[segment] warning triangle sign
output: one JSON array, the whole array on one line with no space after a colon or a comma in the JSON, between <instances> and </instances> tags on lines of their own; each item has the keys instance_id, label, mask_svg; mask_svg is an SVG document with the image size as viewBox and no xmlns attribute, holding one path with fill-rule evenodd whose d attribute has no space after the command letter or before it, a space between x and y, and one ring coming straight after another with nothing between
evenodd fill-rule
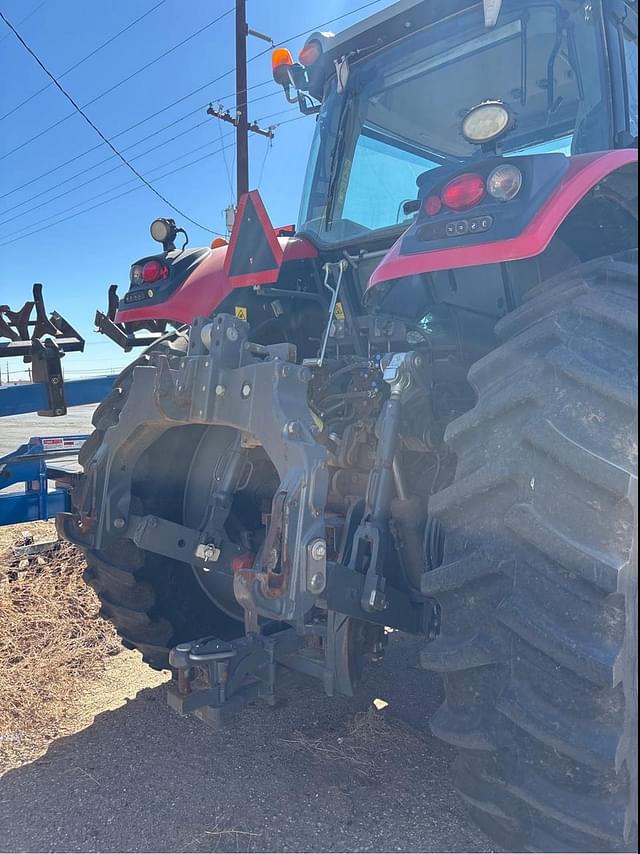
<instances>
[{"instance_id":1,"label":"warning triangle sign","mask_svg":"<svg viewBox=\"0 0 640 854\"><path fill-rule=\"evenodd\" d=\"M239 203L229 245L225 259L224 271L233 286L265 285L277 281L283 258L283 250L276 236L258 191L254 190L242 196Z\"/></svg>"}]
</instances>

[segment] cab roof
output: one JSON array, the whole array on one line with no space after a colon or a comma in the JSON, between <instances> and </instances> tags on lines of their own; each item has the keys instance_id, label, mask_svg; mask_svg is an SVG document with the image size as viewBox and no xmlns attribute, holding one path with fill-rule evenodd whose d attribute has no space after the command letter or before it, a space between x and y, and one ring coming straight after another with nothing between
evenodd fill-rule
<instances>
[{"instance_id":1,"label":"cab roof","mask_svg":"<svg viewBox=\"0 0 640 854\"><path fill-rule=\"evenodd\" d=\"M386 46L419 29L428 24L474 6L483 5L480 0L420 0L396 0L398 1L337 34L316 31L307 38L306 43L316 40L322 47L322 57L307 70L309 81L309 92L314 98L321 100L325 82L335 72L334 61L354 52L368 53Z\"/></svg>"}]
</instances>

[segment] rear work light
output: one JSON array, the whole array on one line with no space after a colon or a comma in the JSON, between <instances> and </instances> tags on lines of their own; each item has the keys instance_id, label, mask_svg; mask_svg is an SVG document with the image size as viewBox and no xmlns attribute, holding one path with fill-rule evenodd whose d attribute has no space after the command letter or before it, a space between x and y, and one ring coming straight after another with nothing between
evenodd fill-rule
<instances>
[{"instance_id":1,"label":"rear work light","mask_svg":"<svg viewBox=\"0 0 640 854\"><path fill-rule=\"evenodd\" d=\"M509 201L514 198L519 192L522 186L523 178L522 173L519 168L511 164L504 164L495 168L489 175L487 181L487 192L494 198L500 201Z\"/></svg>"},{"instance_id":2,"label":"rear work light","mask_svg":"<svg viewBox=\"0 0 640 854\"><path fill-rule=\"evenodd\" d=\"M157 260L151 260L146 262L142 268L142 280L146 283L152 283L167 278L169 272L167 267Z\"/></svg>"},{"instance_id":3,"label":"rear work light","mask_svg":"<svg viewBox=\"0 0 640 854\"><path fill-rule=\"evenodd\" d=\"M442 191L441 196L442 203L448 208L455 211L462 211L473 207L479 203L484 197L486 192L485 181L481 175L473 173L466 173L456 177L447 184Z\"/></svg>"}]
</instances>

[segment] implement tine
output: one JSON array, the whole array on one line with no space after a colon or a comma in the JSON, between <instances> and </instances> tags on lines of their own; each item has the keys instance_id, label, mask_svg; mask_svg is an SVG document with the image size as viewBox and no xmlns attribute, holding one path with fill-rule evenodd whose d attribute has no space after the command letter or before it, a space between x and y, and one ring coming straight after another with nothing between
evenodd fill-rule
<instances>
[{"instance_id":1,"label":"implement tine","mask_svg":"<svg viewBox=\"0 0 640 854\"><path fill-rule=\"evenodd\" d=\"M28 300L19 311L15 312L11 311L8 307L4 307L4 314L17 333L17 337L9 336L14 340L28 341L31 337L29 333L29 320L34 306L34 302Z\"/></svg>"},{"instance_id":2,"label":"implement tine","mask_svg":"<svg viewBox=\"0 0 640 854\"><path fill-rule=\"evenodd\" d=\"M115 321L115 317L119 306L119 299L117 295L117 284L112 284L108 290L108 301L107 316L111 321Z\"/></svg>"},{"instance_id":3,"label":"implement tine","mask_svg":"<svg viewBox=\"0 0 640 854\"><path fill-rule=\"evenodd\" d=\"M33 286L33 294L36 312L36 316L33 334L33 338L39 339L48 334L54 336L58 335L58 331L53 323L48 319L42 294L42 283L35 283Z\"/></svg>"}]
</instances>

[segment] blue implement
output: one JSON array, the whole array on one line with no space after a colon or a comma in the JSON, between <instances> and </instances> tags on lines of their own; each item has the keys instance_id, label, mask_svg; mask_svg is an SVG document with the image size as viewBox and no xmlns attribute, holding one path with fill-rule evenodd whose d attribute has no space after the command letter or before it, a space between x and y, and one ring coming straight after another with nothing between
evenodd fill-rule
<instances>
[{"instance_id":1,"label":"blue implement","mask_svg":"<svg viewBox=\"0 0 640 854\"><path fill-rule=\"evenodd\" d=\"M46 383L29 383L0 388L0 417L22 414L46 410L49 404L49 393ZM100 402L108 395L116 378L112 375L84 379L73 380L64 382L64 391L66 406L70 407Z\"/></svg>"},{"instance_id":2,"label":"blue implement","mask_svg":"<svg viewBox=\"0 0 640 854\"><path fill-rule=\"evenodd\" d=\"M11 453L0 458L0 491L20 483L24 483L24 490L0 495L0 526L46 519L70 509L69 488L57 483L53 489L49 489L49 481L62 481L69 478L70 472L64 469L49 465L50 460L75 458L87 435L69 435L71 436L34 437Z\"/></svg>"}]
</instances>

